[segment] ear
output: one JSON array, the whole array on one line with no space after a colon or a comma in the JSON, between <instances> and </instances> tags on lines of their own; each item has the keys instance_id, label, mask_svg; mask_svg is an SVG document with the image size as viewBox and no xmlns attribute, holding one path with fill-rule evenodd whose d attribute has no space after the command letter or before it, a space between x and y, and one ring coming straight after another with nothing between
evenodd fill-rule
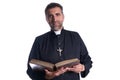
<instances>
[{"instance_id":1,"label":"ear","mask_svg":"<svg viewBox=\"0 0 120 80\"><path fill-rule=\"evenodd\" d=\"M63 13L63 21L65 17Z\"/></svg>"},{"instance_id":2,"label":"ear","mask_svg":"<svg viewBox=\"0 0 120 80\"><path fill-rule=\"evenodd\" d=\"M45 17L47 22L49 23L49 21L47 15Z\"/></svg>"}]
</instances>

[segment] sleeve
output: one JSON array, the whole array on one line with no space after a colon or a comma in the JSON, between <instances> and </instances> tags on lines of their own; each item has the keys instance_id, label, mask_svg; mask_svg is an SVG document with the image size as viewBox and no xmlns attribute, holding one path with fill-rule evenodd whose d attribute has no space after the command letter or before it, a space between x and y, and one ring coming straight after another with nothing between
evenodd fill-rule
<instances>
[{"instance_id":1,"label":"sleeve","mask_svg":"<svg viewBox=\"0 0 120 80\"><path fill-rule=\"evenodd\" d=\"M80 60L81 64L84 64L85 66L85 71L81 72L81 77L83 77L83 78L87 76L89 72L91 67L92 67L92 63L93 63L91 60L91 58L88 53L87 49L83 41L79 35L80 39Z\"/></svg>"},{"instance_id":2,"label":"sleeve","mask_svg":"<svg viewBox=\"0 0 120 80\"><path fill-rule=\"evenodd\" d=\"M32 69L29 64L29 61L32 59L39 59L40 57L40 53L39 49L40 51L40 47L37 37L34 42L31 50L30 53L28 60L27 66L28 68L27 69L27 73L29 77L33 80L44 80L45 72L44 71L40 71L32 70Z\"/></svg>"}]
</instances>

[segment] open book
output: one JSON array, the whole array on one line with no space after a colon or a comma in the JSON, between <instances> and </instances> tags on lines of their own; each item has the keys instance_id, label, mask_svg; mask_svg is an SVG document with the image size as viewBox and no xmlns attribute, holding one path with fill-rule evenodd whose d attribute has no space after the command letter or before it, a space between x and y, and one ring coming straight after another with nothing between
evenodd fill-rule
<instances>
[{"instance_id":1,"label":"open book","mask_svg":"<svg viewBox=\"0 0 120 80\"><path fill-rule=\"evenodd\" d=\"M29 63L33 70L34 69L40 70L47 69L51 71L54 71L62 67L71 67L80 63L80 60L76 58L72 59L66 60L56 63L57 64L54 64L48 62L35 59L32 59Z\"/></svg>"}]
</instances>

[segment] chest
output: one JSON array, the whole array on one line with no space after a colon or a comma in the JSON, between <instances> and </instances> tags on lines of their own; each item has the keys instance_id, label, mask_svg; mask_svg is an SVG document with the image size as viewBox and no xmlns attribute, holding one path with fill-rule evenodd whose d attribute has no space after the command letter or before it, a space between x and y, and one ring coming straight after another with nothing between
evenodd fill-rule
<instances>
[{"instance_id":1,"label":"chest","mask_svg":"<svg viewBox=\"0 0 120 80\"><path fill-rule=\"evenodd\" d=\"M56 63L63 60L74 58L80 58L80 48L79 41L71 37L67 36L57 36L59 37L45 39L42 43L42 45L40 46L42 46L40 50L41 58L41 59L49 62Z\"/></svg>"}]
</instances>

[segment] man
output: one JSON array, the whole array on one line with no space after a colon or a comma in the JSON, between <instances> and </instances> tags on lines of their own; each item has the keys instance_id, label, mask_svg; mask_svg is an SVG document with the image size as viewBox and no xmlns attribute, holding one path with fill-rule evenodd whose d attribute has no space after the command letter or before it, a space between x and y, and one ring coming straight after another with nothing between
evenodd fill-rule
<instances>
[{"instance_id":1,"label":"man","mask_svg":"<svg viewBox=\"0 0 120 80\"><path fill-rule=\"evenodd\" d=\"M40 36L36 37L36 39L35 40L29 56L28 65L27 73L32 80L80 80L79 75L80 73L82 77L85 77L89 72L89 70L92 66L92 62L84 43L78 33L76 32L66 30L63 28L63 24L64 18L63 9L61 5L57 3L52 3L48 4L45 10L46 19L52 30ZM58 63L56 62L62 61L67 59L71 59L73 58L78 58L80 61L80 63L71 67L63 67L61 68L56 71L50 71L46 69L42 71L39 71L33 70L29 64L29 61L32 59L36 59L45 61L53 63Z\"/></svg>"}]
</instances>

